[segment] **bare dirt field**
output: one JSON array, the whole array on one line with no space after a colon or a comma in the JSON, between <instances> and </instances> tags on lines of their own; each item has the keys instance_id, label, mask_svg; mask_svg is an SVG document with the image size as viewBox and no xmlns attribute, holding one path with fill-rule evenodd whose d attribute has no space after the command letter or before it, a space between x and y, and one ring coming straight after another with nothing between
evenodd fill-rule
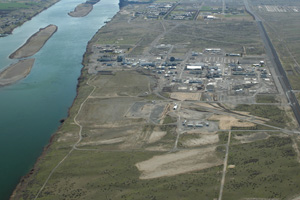
<instances>
[{"instance_id":1,"label":"bare dirt field","mask_svg":"<svg viewBox=\"0 0 300 200\"><path fill-rule=\"evenodd\" d=\"M238 119L232 116L222 115L214 115L210 117L209 120L216 120L220 121L219 124L219 128L221 129L228 130L232 128L233 127L251 127L255 126L255 124L250 122L242 122Z\"/></svg>"},{"instance_id":2,"label":"bare dirt field","mask_svg":"<svg viewBox=\"0 0 300 200\"><path fill-rule=\"evenodd\" d=\"M215 153L215 147L210 147L206 148L193 150L186 150L175 153L168 154L156 156L148 160L141 162L137 163L136 166L142 173L139 179L150 179L162 177L167 176L172 176L180 174L208 168L222 164L222 160L217 157Z\"/></svg>"},{"instance_id":3,"label":"bare dirt field","mask_svg":"<svg viewBox=\"0 0 300 200\"><path fill-rule=\"evenodd\" d=\"M162 138L168 133L164 131L153 131L148 140L148 142L149 144L154 143L158 141Z\"/></svg>"},{"instance_id":4,"label":"bare dirt field","mask_svg":"<svg viewBox=\"0 0 300 200\"><path fill-rule=\"evenodd\" d=\"M198 103L198 102L194 104L204 107L216 109L218 108L216 107L220 107L216 104L213 104L213 105L206 103Z\"/></svg>"},{"instance_id":5,"label":"bare dirt field","mask_svg":"<svg viewBox=\"0 0 300 200\"><path fill-rule=\"evenodd\" d=\"M91 145L101 145L106 144L104 145L113 144L120 143L124 141L125 139L125 137L120 137L118 138L110 139L106 140L94 141L84 142L80 143L79 147L80 146Z\"/></svg>"},{"instance_id":6,"label":"bare dirt field","mask_svg":"<svg viewBox=\"0 0 300 200\"><path fill-rule=\"evenodd\" d=\"M189 100L195 101L200 100L201 96L201 93L186 93L178 92L174 92L173 94L172 92L170 98L175 99L182 101Z\"/></svg>"},{"instance_id":7,"label":"bare dirt field","mask_svg":"<svg viewBox=\"0 0 300 200\"><path fill-rule=\"evenodd\" d=\"M185 139L187 140L181 141L181 144L185 147L194 147L203 145L214 144L218 142L219 142L219 138L218 134L215 133L211 134L203 134L199 133L197 138Z\"/></svg>"},{"instance_id":8,"label":"bare dirt field","mask_svg":"<svg viewBox=\"0 0 300 200\"><path fill-rule=\"evenodd\" d=\"M57 26L53 25L48 25L47 27L43 28L42 28L28 39L24 45L22 46L9 56L9 58L13 59L17 59L24 58L31 56L38 52L44 45L51 36L57 31Z\"/></svg>"},{"instance_id":9,"label":"bare dirt field","mask_svg":"<svg viewBox=\"0 0 300 200\"><path fill-rule=\"evenodd\" d=\"M258 140L267 139L271 136L270 135L264 132L256 132L258 133L254 133L240 136L236 135L233 137L236 139L240 141L242 142L240 143L248 143L253 142Z\"/></svg>"},{"instance_id":10,"label":"bare dirt field","mask_svg":"<svg viewBox=\"0 0 300 200\"><path fill-rule=\"evenodd\" d=\"M18 63L11 65L6 69L2 72L0 74L0 86L8 85L20 80L26 77L30 72L33 66L35 59L26 59L24 60L20 60Z\"/></svg>"}]
</instances>

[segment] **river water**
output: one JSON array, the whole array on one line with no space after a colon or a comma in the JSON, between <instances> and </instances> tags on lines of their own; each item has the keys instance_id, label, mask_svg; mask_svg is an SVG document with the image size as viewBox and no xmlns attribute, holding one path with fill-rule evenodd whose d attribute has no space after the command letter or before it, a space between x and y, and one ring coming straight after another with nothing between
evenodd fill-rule
<instances>
[{"instance_id":1,"label":"river water","mask_svg":"<svg viewBox=\"0 0 300 200\"><path fill-rule=\"evenodd\" d=\"M0 156L1 160L0 169L0 199L8 199L20 178L22 176L29 172L33 165L52 135L57 129L60 124L59 120L66 117L68 109L71 105L75 97L76 93L77 78L80 76L82 57L85 51L87 43L101 26L103 26L105 21L114 16L119 9L118 4L119 0L102 0L98 3L94 5L93 11L85 17L81 18L72 18L66 14L75 8L80 3L85 2L85 0L62 0L41 13L15 30L12 35L0 39L0 70L12 63L17 61L7 58L11 53L19 47L34 33L39 29L51 24L57 25L59 30L50 38L42 49L32 57L36 59L35 63L29 76L13 85L0 88Z\"/></svg>"}]
</instances>

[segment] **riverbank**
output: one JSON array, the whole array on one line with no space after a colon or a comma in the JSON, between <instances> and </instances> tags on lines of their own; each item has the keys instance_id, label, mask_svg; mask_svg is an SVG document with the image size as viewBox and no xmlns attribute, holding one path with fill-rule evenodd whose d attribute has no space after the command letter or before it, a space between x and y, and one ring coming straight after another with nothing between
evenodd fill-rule
<instances>
[{"instance_id":1,"label":"riverbank","mask_svg":"<svg viewBox=\"0 0 300 200\"><path fill-rule=\"evenodd\" d=\"M73 124L73 120L75 113L77 110L77 106L82 102L86 92L82 91L86 89L86 81L90 76L87 71L87 67L89 58L92 48L92 46L97 39L100 32L103 28L102 26L97 32L91 39L88 43L86 47L86 51L82 57L82 63L83 67L81 70L80 77L78 77L77 87L76 92L76 96L72 104L68 110L68 115L66 119L61 120L62 123L57 130L51 137L48 144L44 148L41 154L37 159L34 165L30 171L25 175L21 177L19 182L13 191L9 199L12 200L23 199L21 198L27 199L33 199L36 194L32 193L27 196L26 191L30 185L34 182L37 175L41 169L41 165L45 164L45 160L49 160L49 155L52 156L51 154L58 148L62 148L68 151L70 147L69 144L59 144L59 139L61 136L62 132L64 132L66 127L70 122ZM65 151L62 155L61 152L58 154L54 154L59 158L63 158ZM113 20L119 12L111 18ZM26 197L28 198L24 198L24 193ZM61 147L57 147L57 143L59 146Z\"/></svg>"},{"instance_id":2,"label":"riverbank","mask_svg":"<svg viewBox=\"0 0 300 200\"><path fill-rule=\"evenodd\" d=\"M6 13L5 15L1 15L0 18L0 37L4 37L12 33L14 29L22 25L26 22L31 20L34 17L45 10L57 3L60 0L48 0L32 3L32 1L28 1L28 3L26 0L19 3L16 3L12 2L10 6L9 4L10 9L9 10L3 9L5 10L0 10ZM6 2L2 4L6 4L9 2Z\"/></svg>"},{"instance_id":3,"label":"riverbank","mask_svg":"<svg viewBox=\"0 0 300 200\"><path fill-rule=\"evenodd\" d=\"M75 10L68 13L69 16L74 17L83 17L89 14L93 9L93 5L99 2L101 0L89 0L84 3L80 4L77 6L76 6Z\"/></svg>"},{"instance_id":4,"label":"riverbank","mask_svg":"<svg viewBox=\"0 0 300 200\"><path fill-rule=\"evenodd\" d=\"M2 72L0 74L0 87L3 86L12 84L26 77L30 72L33 66L35 59L27 59L23 60L20 60L18 63L14 64L11 65Z\"/></svg>"},{"instance_id":5,"label":"riverbank","mask_svg":"<svg viewBox=\"0 0 300 200\"><path fill-rule=\"evenodd\" d=\"M1 146L5 165L1 166L1 176L2 178L0 195L1 199L8 199L11 194L19 182L21 177L30 172L30 171L37 159L41 154L44 148L49 142L50 137L56 132L60 124L60 120L67 117L68 109L72 104L76 95L76 90L77 80L80 75L82 56L85 51L87 43L99 28L106 24L103 22L111 18L118 10L118 0L102 0L94 7L92 12L87 16L82 18L72 18L66 14L75 8L78 2L61 1L51 8L40 14L14 31L14 34L0 40L1 46L6 48L1 48L2 70L19 60L8 60L9 55L25 43L29 37L41 28L45 27L49 24L55 24L59 29L55 34L39 52L33 56L36 60L30 74L24 79L15 84L1 88L1 105L2 115L0 116L2 125Z\"/></svg>"},{"instance_id":6,"label":"riverbank","mask_svg":"<svg viewBox=\"0 0 300 200\"><path fill-rule=\"evenodd\" d=\"M24 58L31 56L38 52L51 37L57 30L57 26L53 25L49 25L46 27L41 29L30 37L23 46L22 46L9 56L9 58L13 59L17 59Z\"/></svg>"}]
</instances>

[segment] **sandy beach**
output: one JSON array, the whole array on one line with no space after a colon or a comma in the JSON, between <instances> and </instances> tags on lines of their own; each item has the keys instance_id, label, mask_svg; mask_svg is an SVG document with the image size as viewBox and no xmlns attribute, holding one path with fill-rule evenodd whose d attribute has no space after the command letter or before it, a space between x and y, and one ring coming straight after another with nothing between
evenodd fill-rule
<instances>
[{"instance_id":1,"label":"sandy beach","mask_svg":"<svg viewBox=\"0 0 300 200\"><path fill-rule=\"evenodd\" d=\"M41 29L30 37L23 46L22 46L9 56L9 58L13 59L17 59L29 57L33 55L39 51L44 45L47 41L57 30L57 26L53 25L49 25L46 27Z\"/></svg>"},{"instance_id":2,"label":"sandy beach","mask_svg":"<svg viewBox=\"0 0 300 200\"><path fill-rule=\"evenodd\" d=\"M76 9L75 7L74 11L69 12L68 15L72 17L83 17L89 14L93 9L93 5L99 2L101 0L90 0L83 3L82 3L76 6Z\"/></svg>"},{"instance_id":3,"label":"sandy beach","mask_svg":"<svg viewBox=\"0 0 300 200\"><path fill-rule=\"evenodd\" d=\"M20 60L18 63L10 65L10 66L0 73L0 87L3 86L7 85L12 84L26 77L30 72L33 66L35 59L27 59L23 60Z\"/></svg>"}]
</instances>

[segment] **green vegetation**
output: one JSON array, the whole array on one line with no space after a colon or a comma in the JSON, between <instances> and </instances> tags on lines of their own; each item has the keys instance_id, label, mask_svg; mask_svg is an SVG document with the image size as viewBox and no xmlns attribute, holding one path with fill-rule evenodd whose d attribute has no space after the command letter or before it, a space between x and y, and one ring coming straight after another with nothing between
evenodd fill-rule
<instances>
[{"instance_id":1,"label":"green vegetation","mask_svg":"<svg viewBox=\"0 0 300 200\"><path fill-rule=\"evenodd\" d=\"M93 95L98 96L109 96L115 94L119 95L120 96L133 96L144 95L144 93L149 91L150 77L146 76L134 71L121 71L113 75L107 75L99 76L90 83L97 86L97 88Z\"/></svg>"},{"instance_id":2,"label":"green vegetation","mask_svg":"<svg viewBox=\"0 0 300 200\"><path fill-rule=\"evenodd\" d=\"M213 8L212 7L208 6L202 6L201 11L209 11Z\"/></svg>"},{"instance_id":3,"label":"green vegetation","mask_svg":"<svg viewBox=\"0 0 300 200\"><path fill-rule=\"evenodd\" d=\"M175 133L174 132L176 128L176 125L163 125L159 128L163 131L166 131L168 135L170 133ZM174 135L176 134L172 134Z\"/></svg>"},{"instance_id":4,"label":"green vegetation","mask_svg":"<svg viewBox=\"0 0 300 200\"><path fill-rule=\"evenodd\" d=\"M6 2L4 3L0 2L0 10L13 10L21 8L28 8L33 5L38 4L33 2L28 3L18 2Z\"/></svg>"},{"instance_id":5,"label":"green vegetation","mask_svg":"<svg viewBox=\"0 0 300 200\"><path fill-rule=\"evenodd\" d=\"M218 132L219 140L219 144L227 144L228 140L228 132Z\"/></svg>"},{"instance_id":6,"label":"green vegetation","mask_svg":"<svg viewBox=\"0 0 300 200\"><path fill-rule=\"evenodd\" d=\"M166 44L186 44L186 49L196 49L200 47L213 46L217 46L227 51L238 52L242 51L243 47L248 48L254 48L255 51L251 52L261 51L262 45L259 35L258 31L253 22L245 21L239 21L233 24L230 20L222 21L215 20L208 23L204 21L197 21L197 26L194 25L194 22L185 21L185 23L181 24L172 31L166 34L164 38L159 43ZM238 35L234 34L238 32Z\"/></svg>"},{"instance_id":7,"label":"green vegetation","mask_svg":"<svg viewBox=\"0 0 300 200\"><path fill-rule=\"evenodd\" d=\"M159 141L146 145L148 147L157 147L157 146L161 147L167 151L170 151L168 150L172 149L176 139L176 134L175 130L176 126L172 125L164 125L160 127L160 131L166 131L166 135L162 137Z\"/></svg>"},{"instance_id":8,"label":"green vegetation","mask_svg":"<svg viewBox=\"0 0 300 200\"><path fill-rule=\"evenodd\" d=\"M235 110L240 111L244 111L248 112L252 115L269 119L271 120L266 122L266 123L277 127L285 127L286 124L289 120L284 110L281 110L278 106L268 105L238 105L235 109Z\"/></svg>"},{"instance_id":9,"label":"green vegetation","mask_svg":"<svg viewBox=\"0 0 300 200\"><path fill-rule=\"evenodd\" d=\"M162 98L152 93L146 96L142 96L144 99L149 100L153 100L151 101L156 100L162 100Z\"/></svg>"},{"instance_id":10,"label":"green vegetation","mask_svg":"<svg viewBox=\"0 0 300 200\"><path fill-rule=\"evenodd\" d=\"M177 136L176 127L177 118L167 115L163 120L163 124L155 125L147 123L151 107L150 100L161 99L150 91L154 84L154 78L128 69L123 68L112 75L97 75L89 83L97 87L94 92L84 105L77 119L83 127L82 132L83 139L78 147L83 149L73 151L54 172L38 199L104 199L123 200L128 199L198 199L209 200L218 198L222 173L224 154L229 137L229 131L218 132L219 142L215 144L209 143L202 144L197 147L184 146L185 141L202 138L201 134L181 134L178 143L179 151L201 151L208 146L214 156L206 159L217 161L220 166L173 176L144 180L140 179L142 172L138 171L136 164L158 155L171 154ZM151 49L160 44L172 44L176 45L172 50L172 56L184 55L191 49L202 49L206 47L220 47L226 51L239 52L245 47L247 54L255 54L264 52L255 23L246 20L233 23L229 20L211 21L186 21L182 23L178 21L142 20L138 17L130 19L120 12L113 20L97 33L90 43L89 48L94 44L126 44L131 51L129 57L135 55L152 56ZM285 199L300 191L300 168L290 137L277 137L278 132L270 133L262 131L232 131L230 140L228 164L236 167L228 168L223 199L264 198L276 198ZM51 171L69 152L78 139L79 126L74 123L74 117L77 113L81 104L94 88L86 84L90 76L85 67L79 80L78 95L70 111L70 115L60 128L46 154L37 165L36 172L24 182L29 185L19 191L20 199L33 199ZM285 111L276 106L266 105L238 105L235 110L248 112L252 115L267 118L260 120L277 127L285 127L289 120ZM275 96L267 95L257 95L257 103L277 103ZM232 127L232 129L259 130L272 129L261 124L254 127ZM89 56L93 53L89 49L84 58L84 64L89 63ZM156 131L159 138L152 143L148 140ZM208 112L207 109L195 106L197 111ZM202 10L211 10L210 4L202 7ZM229 15L224 17L243 19L236 15ZM140 103L133 112L133 106L136 102ZM162 95L169 98L170 94L165 91ZM196 162L192 159L188 161L194 166ZM163 52L170 48L156 49ZM183 11L172 11L178 15ZM116 138L117 142L108 143ZM134 8L127 13L134 13ZM162 34L165 27L166 35ZM166 0L159 0L155 2L162 2ZM208 117L205 112L203 116Z\"/></svg>"},{"instance_id":11,"label":"green vegetation","mask_svg":"<svg viewBox=\"0 0 300 200\"><path fill-rule=\"evenodd\" d=\"M0 0L0 34L7 34L11 33L14 28L24 23L25 21L30 20L33 16L57 2L59 0L25 0L19 1L15 0L9 1L11 0Z\"/></svg>"},{"instance_id":12,"label":"green vegetation","mask_svg":"<svg viewBox=\"0 0 300 200\"><path fill-rule=\"evenodd\" d=\"M172 2L177 2L179 0L157 0L154 2L158 3L167 2L167 3Z\"/></svg>"},{"instance_id":13,"label":"green vegetation","mask_svg":"<svg viewBox=\"0 0 300 200\"><path fill-rule=\"evenodd\" d=\"M138 47L133 48L133 54L137 54L141 52L144 48L148 47L151 42L160 34L163 29L159 21L155 21L152 23L145 23L142 21L136 21L133 23L128 23L126 18L121 15L116 15L113 23L106 24L105 31L101 28L98 35L102 34L100 38L96 35L97 36L93 39L96 40L96 44L103 44L130 45L132 48L135 44ZM123 30L120 32L115 31L117 26L117 30ZM138 26L140 28L135 28Z\"/></svg>"},{"instance_id":14,"label":"green vegetation","mask_svg":"<svg viewBox=\"0 0 300 200\"><path fill-rule=\"evenodd\" d=\"M270 134L266 132L261 131L263 132L254 131L256 132L246 131L235 131L231 133L231 145L240 144L241 144L241 142L246 143L257 142L255 141L266 139L270 136ZM274 133L270 133L276 135L279 134L276 132Z\"/></svg>"},{"instance_id":15,"label":"green vegetation","mask_svg":"<svg viewBox=\"0 0 300 200\"><path fill-rule=\"evenodd\" d=\"M167 124L176 123L177 121L178 120L174 117L169 116L171 115L166 115L166 117L164 119L163 124Z\"/></svg>"},{"instance_id":16,"label":"green vegetation","mask_svg":"<svg viewBox=\"0 0 300 200\"><path fill-rule=\"evenodd\" d=\"M226 175L226 179L223 199L261 198L273 198L286 199L294 194L300 193L300 179L298 178L300 174L300 166L296 159L296 155L292 147L292 140L287 137L283 138L277 137L270 137L269 139L257 141L258 142L239 145L231 145L230 150L228 164L231 165L235 165L235 168L229 169Z\"/></svg>"},{"instance_id":17,"label":"green vegetation","mask_svg":"<svg viewBox=\"0 0 300 200\"><path fill-rule=\"evenodd\" d=\"M256 126L248 127L240 127L232 126L231 130L275 130L274 128L266 126L259 124L254 125Z\"/></svg>"},{"instance_id":18,"label":"green vegetation","mask_svg":"<svg viewBox=\"0 0 300 200\"><path fill-rule=\"evenodd\" d=\"M289 12L285 13L271 12L262 12L259 10L259 14L265 21L264 25L275 48L282 64L287 74L292 87L296 90L300 89L299 81L300 79L299 67L300 59L300 48L299 44L300 40L299 36L300 28L299 18L300 14L299 12ZM285 6L290 4L293 5L296 3L291 0L284 1ZM273 6L278 6L279 1L275 4L274 2ZM270 5L269 2L264 2L264 4ZM299 2L297 2L295 6L299 6ZM259 5L263 4L259 1ZM276 18L277 20L272 20Z\"/></svg>"},{"instance_id":19,"label":"green vegetation","mask_svg":"<svg viewBox=\"0 0 300 200\"><path fill-rule=\"evenodd\" d=\"M201 138L201 135L199 134L187 134L183 133L185 134L181 134L179 138L178 145L180 147L185 147L184 142L188 141L189 140Z\"/></svg>"},{"instance_id":20,"label":"green vegetation","mask_svg":"<svg viewBox=\"0 0 300 200\"><path fill-rule=\"evenodd\" d=\"M104 153L87 151L78 151L71 154L71 157L67 160L59 167L38 199L119 199L182 199L186 198L191 199L210 199L217 198L221 174L220 173L222 166L212 168L196 172L170 177L160 178L148 180L139 180L140 173L135 166L136 163L150 158L159 153L153 152L135 152L131 153L121 152L108 152ZM35 182L30 185L32 189L40 187Z\"/></svg>"},{"instance_id":21,"label":"green vegetation","mask_svg":"<svg viewBox=\"0 0 300 200\"><path fill-rule=\"evenodd\" d=\"M295 93L297 99L299 103L300 100L300 93L298 92L299 93Z\"/></svg>"},{"instance_id":22,"label":"green vegetation","mask_svg":"<svg viewBox=\"0 0 300 200\"><path fill-rule=\"evenodd\" d=\"M160 95L166 98L170 98L170 93L166 92L161 92Z\"/></svg>"},{"instance_id":23,"label":"green vegetation","mask_svg":"<svg viewBox=\"0 0 300 200\"><path fill-rule=\"evenodd\" d=\"M155 127L155 125L145 125L142 131L145 133L150 132L148 133L152 133Z\"/></svg>"},{"instance_id":24,"label":"green vegetation","mask_svg":"<svg viewBox=\"0 0 300 200\"><path fill-rule=\"evenodd\" d=\"M298 73L293 74L295 75L288 75L288 78L291 85L293 89L298 90L300 90L299 79L300 81L300 74Z\"/></svg>"},{"instance_id":25,"label":"green vegetation","mask_svg":"<svg viewBox=\"0 0 300 200\"><path fill-rule=\"evenodd\" d=\"M278 103L278 99L277 101L276 96L272 95L257 95L256 98L256 102L259 103Z\"/></svg>"}]
</instances>

